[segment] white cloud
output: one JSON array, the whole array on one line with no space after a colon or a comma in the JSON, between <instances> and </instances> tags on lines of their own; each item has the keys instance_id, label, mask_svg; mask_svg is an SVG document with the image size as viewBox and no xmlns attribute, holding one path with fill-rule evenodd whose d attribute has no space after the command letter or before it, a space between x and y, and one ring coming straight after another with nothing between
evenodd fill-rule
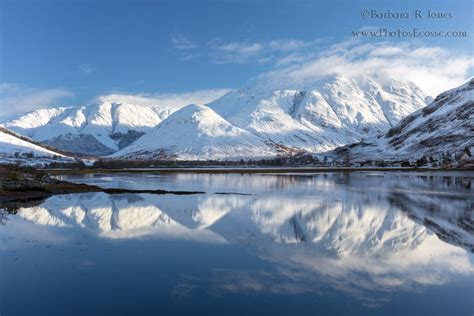
<instances>
[{"instance_id":1,"label":"white cloud","mask_svg":"<svg viewBox=\"0 0 474 316\"><path fill-rule=\"evenodd\" d=\"M404 52L403 51L400 47L379 47L377 48L376 48L370 52L370 56L393 56Z\"/></svg>"},{"instance_id":2,"label":"white cloud","mask_svg":"<svg viewBox=\"0 0 474 316\"><path fill-rule=\"evenodd\" d=\"M261 43L237 42L222 42L219 40L213 40L208 44L210 51L209 55L211 58L211 63L244 63L258 58L255 58L260 56L264 48Z\"/></svg>"},{"instance_id":3,"label":"white cloud","mask_svg":"<svg viewBox=\"0 0 474 316\"><path fill-rule=\"evenodd\" d=\"M351 77L360 76L377 76L381 78L394 78L412 81L427 92L434 95L463 83L471 76L474 65L474 60L472 56L456 54L446 49L434 46L430 47L409 43L397 44L386 42L362 44L354 39L333 45L316 57L308 59L292 57L297 63L286 67L282 67L264 74L258 78L264 82L278 82L283 85L287 84L294 85L308 84L325 77L340 74ZM283 58L277 66L286 66L285 60Z\"/></svg>"},{"instance_id":4,"label":"white cloud","mask_svg":"<svg viewBox=\"0 0 474 316\"><path fill-rule=\"evenodd\" d=\"M63 89L39 89L8 83L0 83L0 118L4 118L16 114L30 111L38 108L42 108L54 106L56 103L65 98L71 97L75 94L67 90Z\"/></svg>"},{"instance_id":5,"label":"white cloud","mask_svg":"<svg viewBox=\"0 0 474 316\"><path fill-rule=\"evenodd\" d=\"M173 45L176 49L185 50L193 49L197 47L197 45L196 45L189 40L183 36L179 35L175 35L171 40L171 41Z\"/></svg>"},{"instance_id":6,"label":"white cloud","mask_svg":"<svg viewBox=\"0 0 474 316\"><path fill-rule=\"evenodd\" d=\"M6 83L0 83L0 119L4 120L18 114L42 108L48 108L63 105L57 103L66 98L74 96L72 92L62 89L39 89L12 84ZM205 89L181 93L144 93L130 94L118 92L102 95L96 98L93 102L104 102L127 103L139 105L160 105L172 108L179 108L192 103L198 103L203 104L208 103L220 97L231 90L229 89Z\"/></svg>"},{"instance_id":7,"label":"white cloud","mask_svg":"<svg viewBox=\"0 0 474 316\"><path fill-rule=\"evenodd\" d=\"M215 47L215 49L225 52L236 53L236 54L245 55L254 55L258 53L263 50L263 48L262 44L258 43L248 43L250 44L234 42L233 43L229 43L219 46Z\"/></svg>"},{"instance_id":8,"label":"white cloud","mask_svg":"<svg viewBox=\"0 0 474 316\"><path fill-rule=\"evenodd\" d=\"M308 60L308 56L307 54L293 53L288 55L287 55L276 60L276 66L280 67L281 66L287 66L292 64L304 62L306 60Z\"/></svg>"},{"instance_id":9,"label":"white cloud","mask_svg":"<svg viewBox=\"0 0 474 316\"><path fill-rule=\"evenodd\" d=\"M279 39L281 40L276 40L270 41L267 45L269 49L276 51L295 51L314 46L320 42L319 40L307 41L298 40L292 39L283 40Z\"/></svg>"},{"instance_id":10,"label":"white cloud","mask_svg":"<svg viewBox=\"0 0 474 316\"><path fill-rule=\"evenodd\" d=\"M152 94L148 93L131 94L119 93L113 93L100 96L96 99L100 102L127 103L146 106L153 105L158 105L175 108L182 107L189 104L196 103L203 104L208 103L220 97L231 90L227 89L208 89L206 90L200 90L182 93L156 93Z\"/></svg>"},{"instance_id":11,"label":"white cloud","mask_svg":"<svg viewBox=\"0 0 474 316\"><path fill-rule=\"evenodd\" d=\"M180 51L180 60L188 62L198 59L208 59L209 63L220 64L248 64L252 63L259 64L268 64L280 62L280 64L289 64L294 62L294 55L312 55L317 45L322 41L318 39L306 41L295 39L278 39L267 41L254 41L250 40L236 41L227 41L219 38L215 38L201 45L199 45L180 35L176 35L171 40L172 45Z\"/></svg>"}]
</instances>

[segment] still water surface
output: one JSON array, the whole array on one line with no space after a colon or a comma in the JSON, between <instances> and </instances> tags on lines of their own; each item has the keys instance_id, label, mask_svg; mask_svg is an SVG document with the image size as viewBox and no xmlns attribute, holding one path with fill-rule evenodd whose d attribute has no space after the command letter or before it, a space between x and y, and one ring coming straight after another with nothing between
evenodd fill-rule
<instances>
[{"instance_id":1,"label":"still water surface","mask_svg":"<svg viewBox=\"0 0 474 316\"><path fill-rule=\"evenodd\" d=\"M66 180L103 186L136 189L194 190L207 193L195 195L106 194L92 193L55 196L0 217L0 315L162 315L166 314L247 315L474 315L474 193L472 172L456 173L354 172L350 173L288 174L210 174L170 173L61 176Z\"/></svg>"}]
</instances>

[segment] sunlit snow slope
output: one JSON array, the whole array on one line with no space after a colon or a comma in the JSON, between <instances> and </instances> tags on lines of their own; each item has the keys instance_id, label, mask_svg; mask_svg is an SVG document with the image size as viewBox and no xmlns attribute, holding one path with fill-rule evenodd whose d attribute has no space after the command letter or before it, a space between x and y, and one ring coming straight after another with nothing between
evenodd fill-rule
<instances>
[{"instance_id":1,"label":"sunlit snow slope","mask_svg":"<svg viewBox=\"0 0 474 316\"><path fill-rule=\"evenodd\" d=\"M48 161L52 159L65 160L73 160L59 153L52 151L34 143L25 138L20 138L14 133L6 129L0 128L0 163L25 163L32 164L43 161Z\"/></svg>"},{"instance_id":2,"label":"sunlit snow slope","mask_svg":"<svg viewBox=\"0 0 474 316\"><path fill-rule=\"evenodd\" d=\"M174 113L155 128L131 145L116 153L111 157L134 158L158 158L175 157L183 159L212 159L258 157L275 155L276 151L263 142L260 138L240 128L233 126L208 107L204 105L189 105Z\"/></svg>"},{"instance_id":3,"label":"sunlit snow slope","mask_svg":"<svg viewBox=\"0 0 474 316\"><path fill-rule=\"evenodd\" d=\"M385 135L354 145L341 148L335 151L338 158L354 160L375 159L411 159L423 156L437 156L447 152L453 153L461 151L466 147L470 148L474 146L474 78L460 86L441 94L429 105L415 112L404 119L398 124L389 130Z\"/></svg>"},{"instance_id":4,"label":"sunlit snow slope","mask_svg":"<svg viewBox=\"0 0 474 316\"><path fill-rule=\"evenodd\" d=\"M110 154L126 146L151 129L172 112L171 108L155 106L144 106L121 103L113 103L104 101L98 104L76 107L41 109L26 114L4 124L7 127L21 134L63 150L93 155L103 155Z\"/></svg>"}]
</instances>

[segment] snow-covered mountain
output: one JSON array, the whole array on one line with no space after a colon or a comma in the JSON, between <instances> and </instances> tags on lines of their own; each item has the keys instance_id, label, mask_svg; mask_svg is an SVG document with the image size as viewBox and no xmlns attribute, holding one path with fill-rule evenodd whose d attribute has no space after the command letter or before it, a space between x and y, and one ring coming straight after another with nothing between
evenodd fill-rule
<instances>
[{"instance_id":1,"label":"snow-covered mountain","mask_svg":"<svg viewBox=\"0 0 474 316\"><path fill-rule=\"evenodd\" d=\"M99 104L86 106L37 110L5 123L6 127L31 138L61 149L85 154L129 158L223 159L263 157L302 152L324 152L386 132L409 114L424 106L429 99L422 90L412 83L393 79L370 77L346 77L338 75L329 78L316 80L302 84L284 85L259 79L245 88L230 92L205 106L189 106L171 116L180 107L142 106L124 103L113 103L103 99ZM137 141L145 132L150 134Z\"/></svg>"},{"instance_id":2,"label":"snow-covered mountain","mask_svg":"<svg viewBox=\"0 0 474 316\"><path fill-rule=\"evenodd\" d=\"M50 162L54 160L72 161L73 160L59 153L43 147L38 144L36 144L27 138L19 135L7 129L0 127L0 163L9 163L32 164L44 162Z\"/></svg>"},{"instance_id":3,"label":"snow-covered mountain","mask_svg":"<svg viewBox=\"0 0 474 316\"><path fill-rule=\"evenodd\" d=\"M258 81L254 86L231 92L208 105L232 124L248 131L267 141L288 147L311 152L322 152L372 136L385 132L410 113L426 105L427 97L420 88L409 82L363 77L348 78L341 75L332 77L283 89L276 84Z\"/></svg>"},{"instance_id":4,"label":"snow-covered mountain","mask_svg":"<svg viewBox=\"0 0 474 316\"><path fill-rule=\"evenodd\" d=\"M461 86L438 95L432 103L406 117L384 135L367 141L337 149L335 152L337 159L359 160L380 159L396 160L401 159L411 160L425 156L438 156L447 152L453 153L463 151L465 147L472 148L474 144L474 78Z\"/></svg>"},{"instance_id":5,"label":"snow-covered mountain","mask_svg":"<svg viewBox=\"0 0 474 316\"><path fill-rule=\"evenodd\" d=\"M105 155L110 154L128 145L158 124L174 110L170 107L154 106L143 106L124 103L114 103L103 100L97 104L75 107L66 107L35 110L3 124L6 127L18 133L63 150L92 155Z\"/></svg>"},{"instance_id":6,"label":"snow-covered mountain","mask_svg":"<svg viewBox=\"0 0 474 316\"><path fill-rule=\"evenodd\" d=\"M297 89L277 89L268 84L258 83L250 87L231 92L206 106L192 106L177 112L157 126L153 131L128 147L111 156L115 157L140 159L147 158L212 159L227 159L274 156L280 154L291 154L299 152L323 152L385 132L410 113L424 106L428 97L412 83L402 83L393 79L387 82L383 79L379 82L372 78L348 78L341 76L336 76L331 79L311 83Z\"/></svg>"},{"instance_id":7,"label":"snow-covered mountain","mask_svg":"<svg viewBox=\"0 0 474 316\"><path fill-rule=\"evenodd\" d=\"M192 160L196 159L201 160L220 159L274 156L276 151L263 142L260 138L242 129L232 125L207 106L194 104L185 107L175 112L167 118L151 131L130 145L110 157L142 159L161 158L176 158Z\"/></svg>"}]
</instances>

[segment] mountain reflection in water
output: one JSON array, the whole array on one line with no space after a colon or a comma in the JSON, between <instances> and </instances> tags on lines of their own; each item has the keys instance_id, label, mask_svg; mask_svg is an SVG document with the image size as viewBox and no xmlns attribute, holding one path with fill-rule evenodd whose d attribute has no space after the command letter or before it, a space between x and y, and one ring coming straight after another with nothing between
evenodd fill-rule
<instances>
[{"instance_id":1,"label":"mountain reflection in water","mask_svg":"<svg viewBox=\"0 0 474 316\"><path fill-rule=\"evenodd\" d=\"M208 175L198 174L89 176L85 177L72 176L65 179L113 187L205 190L207 194L186 196L137 194L108 195L103 193L91 193L53 196L37 206L20 208L15 215L6 215L2 238L34 235L35 230L39 233L34 238L47 243L68 244L71 233L79 234L84 233L99 239L112 240L134 240L138 243L145 240L177 241L181 240L198 244L237 245L272 267L272 273L260 268L216 268L206 275L181 274L171 291L173 298L182 298L199 288L214 297L247 293L279 295L341 293L353 298L363 306L377 309L391 301L391 293L417 293L432 286L443 286L458 278L474 279L474 227L472 173L365 173L361 172L301 175ZM27 228L32 226L36 227L28 232L13 232L10 226ZM466 301L463 311L473 311L473 303ZM0 251L12 250L5 242ZM221 195L214 192L248 193Z\"/></svg>"}]
</instances>

